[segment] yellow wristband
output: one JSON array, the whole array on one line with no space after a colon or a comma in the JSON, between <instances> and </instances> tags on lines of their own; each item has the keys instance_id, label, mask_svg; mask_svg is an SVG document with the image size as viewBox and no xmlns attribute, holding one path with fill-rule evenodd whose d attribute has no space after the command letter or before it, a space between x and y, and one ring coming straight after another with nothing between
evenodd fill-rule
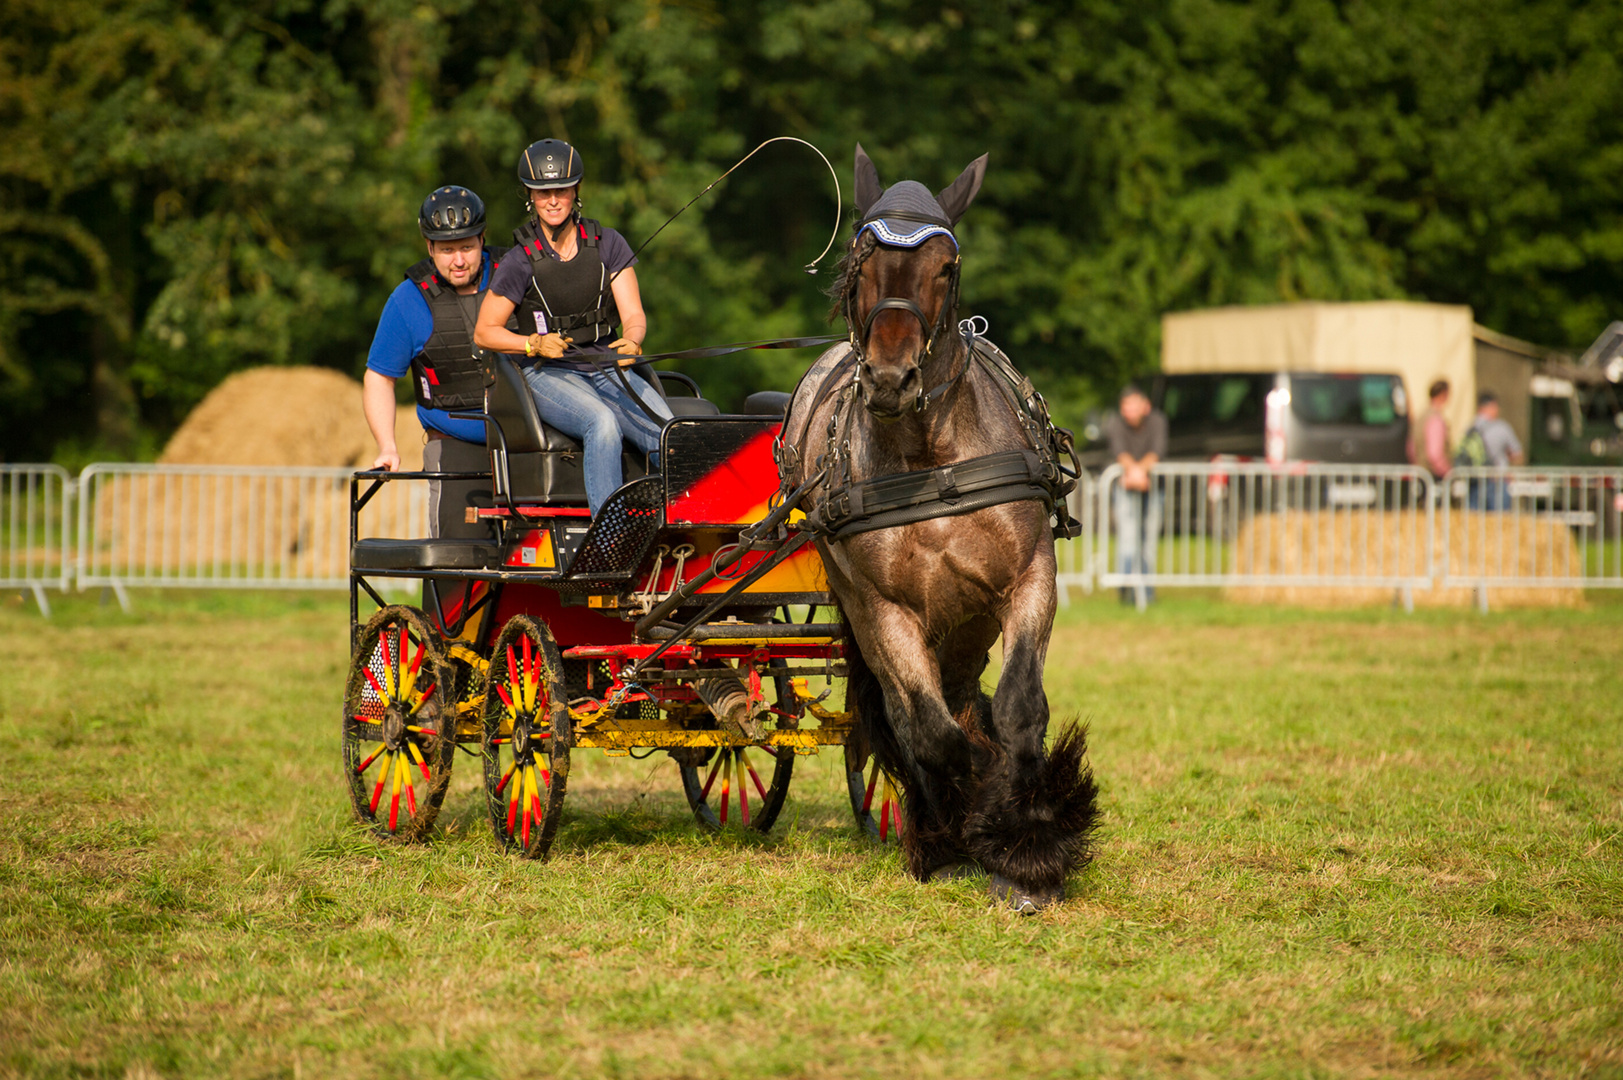
<instances>
[{"instance_id":1,"label":"yellow wristband","mask_svg":"<svg viewBox=\"0 0 1623 1080\"><path fill-rule=\"evenodd\" d=\"M525 345L526 355L528 357L533 357L534 353L534 348L533 337L526 337Z\"/></svg>"}]
</instances>

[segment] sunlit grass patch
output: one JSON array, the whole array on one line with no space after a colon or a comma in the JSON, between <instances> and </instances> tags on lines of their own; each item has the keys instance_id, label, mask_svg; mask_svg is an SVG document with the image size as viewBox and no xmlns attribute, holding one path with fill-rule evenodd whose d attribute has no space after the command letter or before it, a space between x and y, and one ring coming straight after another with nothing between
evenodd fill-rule
<instances>
[{"instance_id":1,"label":"sunlit grass patch","mask_svg":"<svg viewBox=\"0 0 1623 1080\"><path fill-rule=\"evenodd\" d=\"M338 714L346 661L344 604L333 596L139 596L134 615L71 597L48 624L26 608L0 612L0 631L14 662L0 692L7 772L0 786L0 1074L60 1076L780 1076L1617 1074L1622 1071L1623 751L1619 749L1617 640L1623 607L1599 600L1583 611L1503 614L1275 611L1174 594L1142 616L1105 598L1073 603L1056 629L1046 686L1057 717L1086 719L1107 815L1097 864L1072 879L1066 904L1027 920L989 906L978 878L921 886L851 828L837 752L798 759L789 801L770 837L700 831L664 754L639 761L579 753L552 860L526 864L496 850L474 759L459 756L435 841L422 846L381 845L350 820L339 769Z\"/></svg>"}]
</instances>

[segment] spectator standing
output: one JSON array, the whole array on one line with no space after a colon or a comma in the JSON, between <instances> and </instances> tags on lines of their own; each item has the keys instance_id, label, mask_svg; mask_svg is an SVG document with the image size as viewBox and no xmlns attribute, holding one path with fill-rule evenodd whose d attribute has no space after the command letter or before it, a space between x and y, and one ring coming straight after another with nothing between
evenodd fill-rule
<instances>
[{"instance_id":1,"label":"spectator standing","mask_svg":"<svg viewBox=\"0 0 1623 1080\"><path fill-rule=\"evenodd\" d=\"M1450 386L1446 380L1439 379L1431 384L1429 391L1430 406L1421 423L1422 445L1422 461L1436 480L1442 480L1450 470L1452 464L1446 408L1450 399Z\"/></svg>"},{"instance_id":2,"label":"spectator standing","mask_svg":"<svg viewBox=\"0 0 1623 1080\"><path fill-rule=\"evenodd\" d=\"M1496 395L1489 390L1478 395L1478 407L1476 419L1464 438L1456 464L1500 468L1523 464L1524 451L1510 424L1500 417L1500 408ZM1489 478L1471 482L1468 495L1469 508L1495 511L1509 509L1511 501L1507 480Z\"/></svg>"},{"instance_id":3,"label":"spectator standing","mask_svg":"<svg viewBox=\"0 0 1623 1080\"><path fill-rule=\"evenodd\" d=\"M1165 415L1154 408L1145 392L1131 384L1121 391L1117 412L1106 421L1105 430L1108 452L1123 472L1112 499L1117 529L1118 573L1152 575L1155 571L1163 505L1163 495L1154 485L1150 470L1167 455L1168 424ZM1141 608L1153 599L1153 589L1144 583L1120 590L1123 603L1136 601Z\"/></svg>"}]
</instances>

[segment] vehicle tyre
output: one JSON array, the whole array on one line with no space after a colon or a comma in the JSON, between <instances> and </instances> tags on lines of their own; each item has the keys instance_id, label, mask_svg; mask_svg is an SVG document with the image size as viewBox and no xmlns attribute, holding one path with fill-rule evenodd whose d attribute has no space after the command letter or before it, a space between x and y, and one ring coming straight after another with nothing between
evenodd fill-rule
<instances>
[{"instance_id":1,"label":"vehicle tyre","mask_svg":"<svg viewBox=\"0 0 1623 1080\"><path fill-rule=\"evenodd\" d=\"M355 816L382 840L415 841L425 838L439 812L448 785L455 743L447 725L454 721L450 668L444 657L439 637L420 610L403 606L387 606L372 616L357 641L346 687L342 737L345 774Z\"/></svg>"},{"instance_id":2,"label":"vehicle tyre","mask_svg":"<svg viewBox=\"0 0 1623 1080\"><path fill-rule=\"evenodd\" d=\"M487 803L495 836L503 848L533 859L547 858L556 832L567 785L572 732L565 696L561 655L548 626L531 616L516 615L503 627L492 650L482 709L482 747Z\"/></svg>"}]
</instances>

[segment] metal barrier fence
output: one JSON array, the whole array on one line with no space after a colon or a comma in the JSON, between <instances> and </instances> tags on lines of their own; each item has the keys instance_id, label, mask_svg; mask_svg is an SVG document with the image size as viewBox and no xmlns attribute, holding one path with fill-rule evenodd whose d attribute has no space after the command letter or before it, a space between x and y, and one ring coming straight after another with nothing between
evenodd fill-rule
<instances>
[{"instance_id":1,"label":"metal barrier fence","mask_svg":"<svg viewBox=\"0 0 1623 1080\"><path fill-rule=\"evenodd\" d=\"M97 463L84 469L78 485L78 536L76 576L80 591L100 586L111 588L127 610L129 587L288 588L347 588L349 560L349 483L353 469L323 468L137 465ZM419 483L387 484L362 512L362 535L385 537L427 536L427 486Z\"/></svg>"},{"instance_id":2,"label":"metal barrier fence","mask_svg":"<svg viewBox=\"0 0 1623 1080\"><path fill-rule=\"evenodd\" d=\"M1130 489L1121 465L1106 467L1097 484L1097 585L1128 589L1141 610L1157 586L1349 586L1392 590L1411 609L1414 589L1430 588L1434 530L1432 480L1425 470L1411 467L1304 464L1276 467L1261 463L1160 463L1148 474L1145 488Z\"/></svg>"},{"instance_id":3,"label":"metal barrier fence","mask_svg":"<svg viewBox=\"0 0 1623 1080\"><path fill-rule=\"evenodd\" d=\"M1623 470L1596 468L1474 468L1456 468L1446 480L1439 557L1435 568L1440 587L1468 587L1474 590L1480 608L1487 611L1489 589L1570 589L1623 587Z\"/></svg>"},{"instance_id":4,"label":"metal barrier fence","mask_svg":"<svg viewBox=\"0 0 1623 1080\"><path fill-rule=\"evenodd\" d=\"M1059 602L1068 603L1070 589L1122 588L1142 607L1155 588L1182 586L1329 587L1389 590L1409 608L1417 590L1471 590L1484 611L1492 590L1564 590L1623 587L1623 469L1571 468L1458 469L1442 484L1417 467L1206 463L1163 463L1150 472L1148 490L1129 491L1119 465L1080 480L1068 503L1084 534L1056 546ZM26 590L48 616L47 590L107 588L128 608L128 587L337 588L347 587L349 469L97 464L87 467L76 482L54 464L0 465L0 588ZM427 484L386 484L361 513L362 536L427 536Z\"/></svg>"},{"instance_id":5,"label":"metal barrier fence","mask_svg":"<svg viewBox=\"0 0 1623 1080\"><path fill-rule=\"evenodd\" d=\"M1092 593L1094 585L1094 572L1096 481L1092 474L1083 472L1067 501L1070 513L1082 525L1081 535L1075 539L1058 541L1056 545L1056 580L1058 601L1063 607L1069 603L1069 588L1078 587L1085 595Z\"/></svg>"},{"instance_id":6,"label":"metal barrier fence","mask_svg":"<svg viewBox=\"0 0 1623 1080\"><path fill-rule=\"evenodd\" d=\"M67 593L72 579L73 568L68 527L72 484L65 469L49 464L0 465L0 528L5 531L0 553L0 588L29 590L43 615L51 613L46 590L53 587Z\"/></svg>"}]
</instances>

